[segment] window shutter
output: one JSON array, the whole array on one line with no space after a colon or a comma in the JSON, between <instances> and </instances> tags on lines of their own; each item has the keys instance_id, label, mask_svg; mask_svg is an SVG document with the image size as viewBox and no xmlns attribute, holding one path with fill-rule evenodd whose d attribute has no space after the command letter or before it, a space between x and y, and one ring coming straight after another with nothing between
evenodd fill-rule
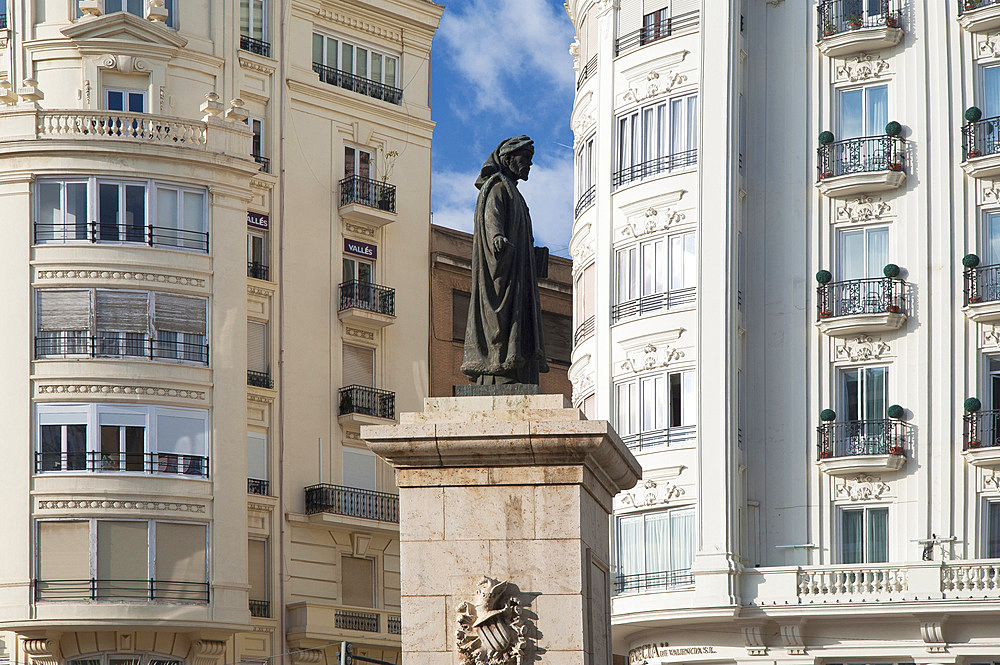
<instances>
[{"instance_id":1,"label":"window shutter","mask_svg":"<svg viewBox=\"0 0 1000 665\"><path fill-rule=\"evenodd\" d=\"M156 452L161 453L206 457L207 445L207 425L205 416L198 414L187 415L179 410L170 410L159 408L156 415L155 435L156 439Z\"/></svg>"},{"instance_id":2,"label":"window shutter","mask_svg":"<svg viewBox=\"0 0 1000 665\"><path fill-rule=\"evenodd\" d=\"M161 293L156 293L154 299L154 327L159 331L168 331L202 335L206 335L206 299Z\"/></svg>"},{"instance_id":3,"label":"window shutter","mask_svg":"<svg viewBox=\"0 0 1000 665\"><path fill-rule=\"evenodd\" d=\"M598 24L597 13L595 10L586 20L586 24L583 28L586 41L586 56L588 60L599 52L598 33Z\"/></svg>"},{"instance_id":4,"label":"window shutter","mask_svg":"<svg viewBox=\"0 0 1000 665\"><path fill-rule=\"evenodd\" d=\"M345 486L373 491L377 489L377 481L376 458L374 454L369 451L344 447L342 451L343 467L343 482Z\"/></svg>"},{"instance_id":5,"label":"window shutter","mask_svg":"<svg viewBox=\"0 0 1000 665\"><path fill-rule=\"evenodd\" d=\"M671 16L675 17L694 12L699 10L700 0L674 0L671 4ZM660 2L661 6L666 6L666 2Z\"/></svg>"},{"instance_id":6,"label":"window shutter","mask_svg":"<svg viewBox=\"0 0 1000 665\"><path fill-rule=\"evenodd\" d=\"M248 580L250 587L249 596L250 600L268 600L267 586L267 540L251 539L248 542Z\"/></svg>"},{"instance_id":7,"label":"window shutter","mask_svg":"<svg viewBox=\"0 0 1000 665\"><path fill-rule=\"evenodd\" d=\"M90 296L91 292L87 290L47 290L37 292L37 322L39 331L82 330L90 330Z\"/></svg>"},{"instance_id":8,"label":"window shutter","mask_svg":"<svg viewBox=\"0 0 1000 665\"><path fill-rule=\"evenodd\" d=\"M342 556L342 601L346 606L374 608L374 564L373 560L346 556Z\"/></svg>"},{"instance_id":9,"label":"window shutter","mask_svg":"<svg viewBox=\"0 0 1000 665\"><path fill-rule=\"evenodd\" d=\"M267 447L267 435L262 433L254 432L247 432L248 454L248 465L247 472L248 478L259 480L268 480Z\"/></svg>"},{"instance_id":10,"label":"window shutter","mask_svg":"<svg viewBox=\"0 0 1000 665\"><path fill-rule=\"evenodd\" d=\"M343 349L343 386L357 385L373 387L374 381L374 349L344 344Z\"/></svg>"},{"instance_id":11,"label":"window shutter","mask_svg":"<svg viewBox=\"0 0 1000 665\"><path fill-rule=\"evenodd\" d=\"M643 9L643 0L620 0L619 8L618 27L618 38L640 29L642 21Z\"/></svg>"},{"instance_id":12,"label":"window shutter","mask_svg":"<svg viewBox=\"0 0 1000 665\"><path fill-rule=\"evenodd\" d=\"M206 527L201 525L156 522L155 527L155 578L163 589L179 600L203 600L207 593L206 589L178 583L205 583L207 579L207 558Z\"/></svg>"},{"instance_id":13,"label":"window shutter","mask_svg":"<svg viewBox=\"0 0 1000 665\"><path fill-rule=\"evenodd\" d=\"M102 520L97 523L97 576L99 580L116 580L113 584L109 582L109 587L121 583L117 581L139 581L144 582L149 579L148 560L148 540L147 521L122 521ZM141 588L128 585L120 585L134 590L139 595L145 591L144 583ZM109 591L109 595L123 595L116 591Z\"/></svg>"},{"instance_id":14,"label":"window shutter","mask_svg":"<svg viewBox=\"0 0 1000 665\"><path fill-rule=\"evenodd\" d=\"M248 370L258 372L267 372L266 351L266 324L260 322L248 321L247 326L247 354Z\"/></svg>"},{"instance_id":15,"label":"window shutter","mask_svg":"<svg viewBox=\"0 0 1000 665\"><path fill-rule=\"evenodd\" d=\"M583 274L583 315L584 321L594 316L595 284L595 265L593 264L585 268Z\"/></svg>"},{"instance_id":16,"label":"window shutter","mask_svg":"<svg viewBox=\"0 0 1000 665\"><path fill-rule=\"evenodd\" d=\"M91 577L89 556L90 546L89 523L85 521L46 521L38 523L38 579L47 582L58 580L86 580Z\"/></svg>"},{"instance_id":17,"label":"window shutter","mask_svg":"<svg viewBox=\"0 0 1000 665\"><path fill-rule=\"evenodd\" d=\"M149 328L149 318L148 293L101 290L97 290L96 295L96 311L97 329L104 331L136 332L147 333Z\"/></svg>"}]
</instances>

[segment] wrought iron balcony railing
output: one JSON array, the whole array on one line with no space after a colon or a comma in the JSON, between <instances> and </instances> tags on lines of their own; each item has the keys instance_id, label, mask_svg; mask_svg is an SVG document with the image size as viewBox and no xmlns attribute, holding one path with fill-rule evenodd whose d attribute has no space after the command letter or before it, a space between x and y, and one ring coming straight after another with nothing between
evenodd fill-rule
<instances>
[{"instance_id":1,"label":"wrought iron balcony railing","mask_svg":"<svg viewBox=\"0 0 1000 665\"><path fill-rule=\"evenodd\" d=\"M994 5L1000 4L1000 0L957 0L958 4L958 13L960 16L966 13Z\"/></svg>"},{"instance_id":2,"label":"wrought iron balcony railing","mask_svg":"<svg viewBox=\"0 0 1000 665\"><path fill-rule=\"evenodd\" d=\"M864 314L895 313L905 313L906 281L896 278L881 277L832 282L817 286L817 297L818 319L823 320L834 317Z\"/></svg>"},{"instance_id":3,"label":"wrought iron balcony railing","mask_svg":"<svg viewBox=\"0 0 1000 665\"><path fill-rule=\"evenodd\" d=\"M869 455L883 455L904 456L908 445L912 430L907 423L892 419L869 419L853 421L823 423L817 428L818 438L818 458L823 459L835 457L843 457Z\"/></svg>"},{"instance_id":4,"label":"wrought iron balcony railing","mask_svg":"<svg viewBox=\"0 0 1000 665\"><path fill-rule=\"evenodd\" d=\"M820 146L818 150L818 167L820 180L832 177L851 174L889 171L902 172L904 168L904 149L905 143L901 137L882 136L851 138Z\"/></svg>"},{"instance_id":5,"label":"wrought iron balcony railing","mask_svg":"<svg viewBox=\"0 0 1000 665\"><path fill-rule=\"evenodd\" d=\"M666 18L653 24L644 26L638 30L628 33L616 39L615 44L615 56L636 47L642 46L671 36L679 32L685 32L697 28L699 24L699 15L698 10L680 15Z\"/></svg>"},{"instance_id":6,"label":"wrought iron balcony railing","mask_svg":"<svg viewBox=\"0 0 1000 665\"><path fill-rule=\"evenodd\" d=\"M270 57L271 53L271 46L269 42L262 40L250 37L246 35L241 35L240 40L240 49L249 52L267 57Z\"/></svg>"},{"instance_id":7,"label":"wrought iron balcony railing","mask_svg":"<svg viewBox=\"0 0 1000 665\"><path fill-rule=\"evenodd\" d=\"M196 250L202 252L208 252L208 233L168 227L154 226L122 227L116 224L101 224L95 221L70 223L49 223L35 222L34 227L34 243L39 244L52 244L80 242L122 244L142 244L151 247L161 247Z\"/></svg>"},{"instance_id":8,"label":"wrought iron balcony railing","mask_svg":"<svg viewBox=\"0 0 1000 665\"><path fill-rule=\"evenodd\" d=\"M696 287L689 287L658 294L652 294L613 305L612 310L612 323L633 316L693 303L696 301Z\"/></svg>"},{"instance_id":9,"label":"wrought iron balcony railing","mask_svg":"<svg viewBox=\"0 0 1000 665\"><path fill-rule=\"evenodd\" d=\"M585 339L595 332L595 317L591 316L578 326L574 335L574 343L578 345Z\"/></svg>"},{"instance_id":10,"label":"wrought iron balcony railing","mask_svg":"<svg viewBox=\"0 0 1000 665\"><path fill-rule=\"evenodd\" d=\"M249 599L249 609L251 617L264 618L270 618L271 615L270 602L266 600L257 600Z\"/></svg>"},{"instance_id":11,"label":"wrought iron balcony railing","mask_svg":"<svg viewBox=\"0 0 1000 665\"><path fill-rule=\"evenodd\" d=\"M695 578L689 568L680 570L664 571L625 575L618 575L615 580L615 594L622 594L672 589L693 586Z\"/></svg>"},{"instance_id":12,"label":"wrought iron balcony railing","mask_svg":"<svg viewBox=\"0 0 1000 665\"><path fill-rule=\"evenodd\" d=\"M403 94L401 89L314 62L312 68L319 76L320 81L329 84L397 105L401 105Z\"/></svg>"},{"instance_id":13,"label":"wrought iron balcony railing","mask_svg":"<svg viewBox=\"0 0 1000 665\"><path fill-rule=\"evenodd\" d=\"M688 169L697 165L697 149L689 150L659 157L637 164L625 167L613 173L613 187L617 188L638 180L671 171Z\"/></svg>"},{"instance_id":14,"label":"wrought iron balcony railing","mask_svg":"<svg viewBox=\"0 0 1000 665\"><path fill-rule=\"evenodd\" d=\"M387 212L396 213L396 187L390 184L355 175L340 180L341 195L340 200L340 207L350 204L355 203Z\"/></svg>"},{"instance_id":15,"label":"wrought iron balcony railing","mask_svg":"<svg viewBox=\"0 0 1000 665\"><path fill-rule=\"evenodd\" d=\"M340 311L353 308L359 309L395 317L394 308L395 292L393 288L381 286L365 282L355 280L340 284Z\"/></svg>"},{"instance_id":16,"label":"wrought iron balcony railing","mask_svg":"<svg viewBox=\"0 0 1000 665\"><path fill-rule=\"evenodd\" d=\"M884 27L895 28L901 27L902 7L904 0L821 0L817 7L818 17L818 34L822 37L829 37L840 32L859 29Z\"/></svg>"},{"instance_id":17,"label":"wrought iron balcony railing","mask_svg":"<svg viewBox=\"0 0 1000 665\"><path fill-rule=\"evenodd\" d=\"M248 262L247 273L248 277L268 281L270 280L269 266L262 263L254 262Z\"/></svg>"},{"instance_id":18,"label":"wrought iron balcony railing","mask_svg":"<svg viewBox=\"0 0 1000 665\"><path fill-rule=\"evenodd\" d=\"M964 274L964 292L966 305L1000 300L1000 264L994 264L965 269Z\"/></svg>"},{"instance_id":19,"label":"wrought iron balcony railing","mask_svg":"<svg viewBox=\"0 0 1000 665\"><path fill-rule=\"evenodd\" d=\"M160 600L178 602L209 603L210 587L208 582L171 581L150 579L146 580L91 579L80 580L33 580L34 602L63 601L128 601L139 602Z\"/></svg>"},{"instance_id":20,"label":"wrought iron balcony railing","mask_svg":"<svg viewBox=\"0 0 1000 665\"><path fill-rule=\"evenodd\" d=\"M250 494L264 496L269 496L270 492L269 481L261 479L248 478L247 483L247 493Z\"/></svg>"},{"instance_id":21,"label":"wrought iron balcony railing","mask_svg":"<svg viewBox=\"0 0 1000 665\"><path fill-rule=\"evenodd\" d=\"M635 451L662 446L678 445L693 441L696 436L696 429L694 425L688 425L649 431L623 436L622 440L629 449Z\"/></svg>"},{"instance_id":22,"label":"wrought iron balcony railing","mask_svg":"<svg viewBox=\"0 0 1000 665\"><path fill-rule=\"evenodd\" d=\"M395 494L329 484L318 484L305 488L306 514L329 513L393 523L399 523L399 497Z\"/></svg>"},{"instance_id":23,"label":"wrought iron balcony railing","mask_svg":"<svg viewBox=\"0 0 1000 665\"><path fill-rule=\"evenodd\" d=\"M592 185L584 191L577 202L574 211L574 216L578 217L582 212L593 204L596 198L596 185Z\"/></svg>"},{"instance_id":24,"label":"wrought iron balcony railing","mask_svg":"<svg viewBox=\"0 0 1000 665\"><path fill-rule=\"evenodd\" d=\"M598 58L599 57L595 54L584 66L579 73L576 85L576 89L579 90L586 81L596 73Z\"/></svg>"},{"instance_id":25,"label":"wrought iron balcony railing","mask_svg":"<svg viewBox=\"0 0 1000 665\"><path fill-rule=\"evenodd\" d=\"M352 385L341 388L340 392L339 415L357 414L389 419L395 419L394 392L361 385Z\"/></svg>"},{"instance_id":26,"label":"wrought iron balcony railing","mask_svg":"<svg viewBox=\"0 0 1000 665\"><path fill-rule=\"evenodd\" d=\"M351 630L376 633L380 633L380 614L373 613L338 609L335 611L334 624L336 629Z\"/></svg>"},{"instance_id":27,"label":"wrought iron balcony railing","mask_svg":"<svg viewBox=\"0 0 1000 665\"><path fill-rule=\"evenodd\" d=\"M968 123L962 127L963 141L963 160L1000 153L1000 117L991 117Z\"/></svg>"},{"instance_id":28,"label":"wrought iron balcony railing","mask_svg":"<svg viewBox=\"0 0 1000 665\"><path fill-rule=\"evenodd\" d=\"M88 451L69 451L67 452L35 452L35 473L65 472L130 473L163 474L209 477L209 461L207 457L166 453L132 453Z\"/></svg>"},{"instance_id":29,"label":"wrought iron balcony railing","mask_svg":"<svg viewBox=\"0 0 1000 665\"><path fill-rule=\"evenodd\" d=\"M35 338L35 357L39 359L50 358L80 357L101 358L127 358L157 360L178 360L203 364L208 364L208 344L161 340L140 334L133 337L115 332L97 336L79 335L77 331L50 331Z\"/></svg>"},{"instance_id":30,"label":"wrought iron balcony railing","mask_svg":"<svg viewBox=\"0 0 1000 665\"><path fill-rule=\"evenodd\" d=\"M274 385L270 372L265 372L250 370L247 371L247 384L248 386L272 389Z\"/></svg>"},{"instance_id":31,"label":"wrought iron balcony railing","mask_svg":"<svg viewBox=\"0 0 1000 665\"><path fill-rule=\"evenodd\" d=\"M252 157L256 163L260 165L260 171L267 173L271 173L271 159L258 154L253 154Z\"/></svg>"},{"instance_id":32,"label":"wrought iron balcony railing","mask_svg":"<svg viewBox=\"0 0 1000 665\"><path fill-rule=\"evenodd\" d=\"M1000 446L1000 410L987 410L973 413L965 413L964 418L964 450L975 449L983 447L995 447Z\"/></svg>"}]
</instances>

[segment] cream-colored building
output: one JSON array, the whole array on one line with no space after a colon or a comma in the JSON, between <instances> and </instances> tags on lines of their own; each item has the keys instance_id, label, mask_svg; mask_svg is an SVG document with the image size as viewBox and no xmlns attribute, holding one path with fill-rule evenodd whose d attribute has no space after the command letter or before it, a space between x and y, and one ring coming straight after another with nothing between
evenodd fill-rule
<instances>
[{"instance_id":1,"label":"cream-colored building","mask_svg":"<svg viewBox=\"0 0 1000 665\"><path fill-rule=\"evenodd\" d=\"M398 506L392 474L358 439L361 423L391 423L399 410L417 410L427 392L428 298L428 272L430 138L429 51L442 8L426 0L7 0L0 24L0 195L7 233L2 251L0 394L6 430L0 488L0 662L88 665L217 665L247 662L322 664L334 660L341 640L354 641L357 653L398 661L400 628Z\"/></svg>"},{"instance_id":2,"label":"cream-colored building","mask_svg":"<svg viewBox=\"0 0 1000 665\"><path fill-rule=\"evenodd\" d=\"M645 469L641 485L615 499L613 620L614 654L633 663L983 663L1000 661L1000 482L996 412L1000 407L997 267L1000 159L1000 4L993 0L672 0L568 0L566 8L576 28L577 89L572 119L578 158L577 205L571 250L576 275L576 340L570 372L575 402L590 415L612 420Z\"/></svg>"}]
</instances>

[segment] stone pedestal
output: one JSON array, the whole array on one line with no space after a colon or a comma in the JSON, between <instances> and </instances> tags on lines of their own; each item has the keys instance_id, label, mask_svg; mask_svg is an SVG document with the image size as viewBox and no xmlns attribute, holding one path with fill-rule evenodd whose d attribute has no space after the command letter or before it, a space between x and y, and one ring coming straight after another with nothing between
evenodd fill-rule
<instances>
[{"instance_id":1,"label":"stone pedestal","mask_svg":"<svg viewBox=\"0 0 1000 665\"><path fill-rule=\"evenodd\" d=\"M559 395L525 395L517 396L426 398L423 412L402 414L399 425L363 427L362 436L374 451L395 467L400 493L402 644L404 665L498 664L605 665L611 664L609 516L614 493L635 486L642 469L606 421L587 421Z\"/></svg>"}]
</instances>

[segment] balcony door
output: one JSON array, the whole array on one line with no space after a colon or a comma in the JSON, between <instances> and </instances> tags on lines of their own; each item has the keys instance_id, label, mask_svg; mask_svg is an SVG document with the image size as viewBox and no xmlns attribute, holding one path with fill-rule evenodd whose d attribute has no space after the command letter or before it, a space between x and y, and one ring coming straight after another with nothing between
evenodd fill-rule
<instances>
[{"instance_id":1,"label":"balcony door","mask_svg":"<svg viewBox=\"0 0 1000 665\"><path fill-rule=\"evenodd\" d=\"M888 404L888 367L867 367L841 370L840 375L840 402L838 410L844 423L835 438L835 454L839 456L854 455L887 454L888 436L885 421Z\"/></svg>"},{"instance_id":2,"label":"balcony door","mask_svg":"<svg viewBox=\"0 0 1000 665\"><path fill-rule=\"evenodd\" d=\"M993 66L981 68L981 88L980 107L983 114L983 118L995 118L1000 116L1000 66Z\"/></svg>"},{"instance_id":3,"label":"balcony door","mask_svg":"<svg viewBox=\"0 0 1000 665\"><path fill-rule=\"evenodd\" d=\"M1000 264L1000 212L988 212L985 216L984 222L982 248L983 258L983 265L996 265Z\"/></svg>"},{"instance_id":4,"label":"balcony door","mask_svg":"<svg viewBox=\"0 0 1000 665\"><path fill-rule=\"evenodd\" d=\"M134 113L146 113L146 92L141 90L113 89L110 88L105 90L105 96L106 110Z\"/></svg>"},{"instance_id":5,"label":"balcony door","mask_svg":"<svg viewBox=\"0 0 1000 665\"><path fill-rule=\"evenodd\" d=\"M888 227L876 227L841 231L838 235L838 270L837 281L843 281L883 277L883 267L888 263Z\"/></svg>"},{"instance_id":6,"label":"balcony door","mask_svg":"<svg viewBox=\"0 0 1000 665\"><path fill-rule=\"evenodd\" d=\"M838 92L839 124L838 140L881 136L888 121L888 89L886 85L873 85Z\"/></svg>"}]
</instances>

